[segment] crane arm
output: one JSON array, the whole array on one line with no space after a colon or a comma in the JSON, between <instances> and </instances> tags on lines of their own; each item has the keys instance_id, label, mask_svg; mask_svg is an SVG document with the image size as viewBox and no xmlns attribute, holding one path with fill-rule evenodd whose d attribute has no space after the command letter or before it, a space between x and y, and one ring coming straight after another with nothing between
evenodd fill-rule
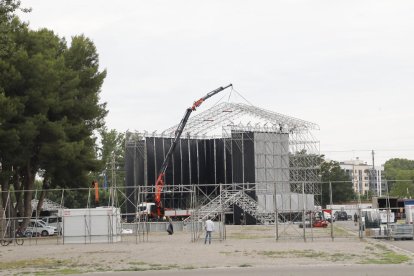
<instances>
[{"instance_id":1,"label":"crane arm","mask_svg":"<svg viewBox=\"0 0 414 276\"><path fill-rule=\"evenodd\" d=\"M200 106L205 100L211 97L225 89L233 85L231 84L228 85L224 87L220 87L210 92L203 97L193 103L192 110L196 110L196 108Z\"/></svg>"},{"instance_id":2,"label":"crane arm","mask_svg":"<svg viewBox=\"0 0 414 276\"><path fill-rule=\"evenodd\" d=\"M160 168L159 172L155 186L155 203L158 217L162 217L163 209L161 201L161 194L163 189L165 173L168 166L169 161L176 146L179 140L189 118L192 112L198 107L207 99L233 85L231 84L224 87L220 87L210 92L203 97L193 103L191 107L187 108L182 119L179 124L175 132L175 136L173 141L168 151Z\"/></svg>"}]
</instances>

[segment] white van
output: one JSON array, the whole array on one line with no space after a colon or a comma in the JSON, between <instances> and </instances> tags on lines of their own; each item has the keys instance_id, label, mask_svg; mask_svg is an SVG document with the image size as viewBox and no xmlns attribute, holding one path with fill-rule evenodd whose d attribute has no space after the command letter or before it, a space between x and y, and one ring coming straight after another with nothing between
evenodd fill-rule
<instances>
[{"instance_id":1,"label":"white van","mask_svg":"<svg viewBox=\"0 0 414 276\"><path fill-rule=\"evenodd\" d=\"M42 221L44 221L46 225L51 226L56 228L57 230L58 235L62 235L63 233L63 226L62 217L58 216L50 216L48 217L44 217L43 216Z\"/></svg>"},{"instance_id":2,"label":"white van","mask_svg":"<svg viewBox=\"0 0 414 276\"><path fill-rule=\"evenodd\" d=\"M49 236L53 235L57 233L57 231L56 227L51 226L47 226L43 221L34 219L30 219L30 221L28 225L25 230L28 235L33 236L39 236L37 235L45 236Z\"/></svg>"}]
</instances>

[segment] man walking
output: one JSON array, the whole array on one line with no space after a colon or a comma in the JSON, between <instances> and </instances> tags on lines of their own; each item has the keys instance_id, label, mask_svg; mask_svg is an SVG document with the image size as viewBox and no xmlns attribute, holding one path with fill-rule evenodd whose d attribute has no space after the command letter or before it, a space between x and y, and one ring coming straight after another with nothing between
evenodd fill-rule
<instances>
[{"instance_id":1,"label":"man walking","mask_svg":"<svg viewBox=\"0 0 414 276\"><path fill-rule=\"evenodd\" d=\"M207 243L207 239L209 240L209 244L211 244L211 234L214 230L214 225L213 221L209 218L208 218L205 223L205 229L206 233L205 240L205 244Z\"/></svg>"}]
</instances>

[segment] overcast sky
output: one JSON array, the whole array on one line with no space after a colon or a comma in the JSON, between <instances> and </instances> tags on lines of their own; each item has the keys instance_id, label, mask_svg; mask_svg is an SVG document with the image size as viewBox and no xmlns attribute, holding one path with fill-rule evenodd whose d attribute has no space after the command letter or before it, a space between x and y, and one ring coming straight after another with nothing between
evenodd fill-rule
<instances>
[{"instance_id":1,"label":"overcast sky","mask_svg":"<svg viewBox=\"0 0 414 276\"><path fill-rule=\"evenodd\" d=\"M102 89L101 100L107 103L109 113L106 120L108 127L119 131L134 130L163 130L179 122L186 108L206 93L218 87L233 83L235 89L250 102L256 106L316 123L321 129L313 134L320 142L321 153L338 161L359 157L371 164L371 149L375 150L377 165L393 157L414 159L414 1L350 0L345 1L325 0L268 0L211 0L207 1L189 0L142 1L76 0L22 0L22 7L33 7L32 13L21 16L34 29L45 27L53 30L69 42L74 35L84 34L96 43L102 69L107 69L108 74ZM201 106L199 112L210 108L219 99L212 99ZM237 97L232 93L232 101L242 101L242 97Z\"/></svg>"}]
</instances>

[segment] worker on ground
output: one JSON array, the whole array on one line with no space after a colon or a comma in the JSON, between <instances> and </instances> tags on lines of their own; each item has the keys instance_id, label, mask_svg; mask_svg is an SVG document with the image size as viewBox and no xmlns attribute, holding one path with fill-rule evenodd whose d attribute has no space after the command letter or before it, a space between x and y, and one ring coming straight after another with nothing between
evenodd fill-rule
<instances>
[{"instance_id":1,"label":"worker on ground","mask_svg":"<svg viewBox=\"0 0 414 276\"><path fill-rule=\"evenodd\" d=\"M357 225L358 220L358 216L355 212L354 214L354 224Z\"/></svg>"},{"instance_id":2,"label":"worker on ground","mask_svg":"<svg viewBox=\"0 0 414 276\"><path fill-rule=\"evenodd\" d=\"M170 217L167 217L168 224L167 229L168 234L171 235L174 233L173 226L172 222Z\"/></svg>"},{"instance_id":3,"label":"worker on ground","mask_svg":"<svg viewBox=\"0 0 414 276\"><path fill-rule=\"evenodd\" d=\"M205 223L205 229L206 233L205 240L205 245L207 242L207 240L209 240L209 244L211 244L211 235L214 230L214 225L213 221L209 218L208 218Z\"/></svg>"}]
</instances>

